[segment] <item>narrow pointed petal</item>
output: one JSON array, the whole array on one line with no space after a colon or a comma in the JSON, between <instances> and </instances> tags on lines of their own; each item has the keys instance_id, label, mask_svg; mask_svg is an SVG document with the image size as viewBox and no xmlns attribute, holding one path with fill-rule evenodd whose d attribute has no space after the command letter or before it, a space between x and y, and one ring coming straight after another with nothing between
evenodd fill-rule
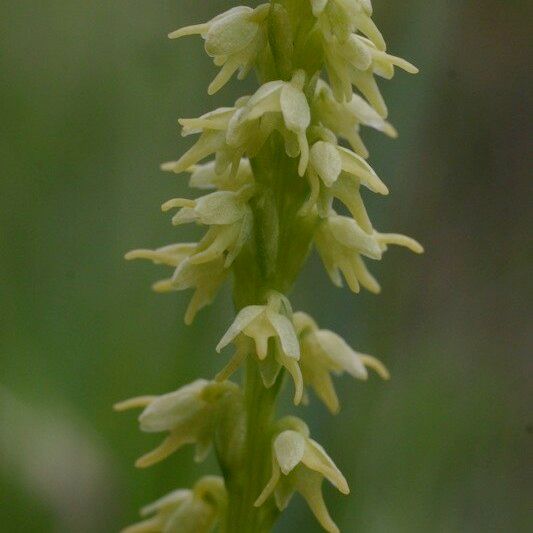
<instances>
[{"instance_id":1,"label":"narrow pointed petal","mask_svg":"<svg viewBox=\"0 0 533 533\"><path fill-rule=\"evenodd\" d=\"M186 439L173 435L172 435L164 439L164 440L158 447L139 458L135 463L135 466L139 468L146 468L155 464L165 459L184 445L189 443L193 443L194 439Z\"/></svg>"},{"instance_id":2,"label":"narrow pointed petal","mask_svg":"<svg viewBox=\"0 0 533 533\"><path fill-rule=\"evenodd\" d=\"M199 35L204 34L209 29L209 24L205 23L206 24L200 24L187 26L174 31L168 34L168 38L173 39L180 38L184 36Z\"/></svg>"},{"instance_id":3,"label":"narrow pointed petal","mask_svg":"<svg viewBox=\"0 0 533 533\"><path fill-rule=\"evenodd\" d=\"M349 494L350 491L346 480L343 475L331 459L322 446L312 439L307 439L305 452L302 461L308 468L322 474L334 486L343 494Z\"/></svg>"},{"instance_id":4,"label":"narrow pointed petal","mask_svg":"<svg viewBox=\"0 0 533 533\"><path fill-rule=\"evenodd\" d=\"M261 493L258 497L254 504L255 507L259 507L264 504L264 503L272 493L273 493L280 478L280 470L278 465L275 462L273 465L273 470L272 475L267 484Z\"/></svg>"},{"instance_id":5,"label":"narrow pointed petal","mask_svg":"<svg viewBox=\"0 0 533 533\"><path fill-rule=\"evenodd\" d=\"M409 249L413 252L419 254L425 253L423 246L414 239L400 234L379 234L378 239L381 242L387 245L391 244L405 247Z\"/></svg>"},{"instance_id":6,"label":"narrow pointed petal","mask_svg":"<svg viewBox=\"0 0 533 533\"><path fill-rule=\"evenodd\" d=\"M372 356L365 354L361 354L361 359L364 365L369 368L373 369L383 380L389 380L391 376L388 370L383 363L376 358Z\"/></svg>"},{"instance_id":7,"label":"narrow pointed petal","mask_svg":"<svg viewBox=\"0 0 533 533\"><path fill-rule=\"evenodd\" d=\"M115 411L121 412L127 410L135 408L143 408L147 406L157 398L157 396L141 396L126 400L116 403L113 407Z\"/></svg>"},{"instance_id":8,"label":"narrow pointed petal","mask_svg":"<svg viewBox=\"0 0 533 533\"><path fill-rule=\"evenodd\" d=\"M321 487L322 483L322 478L318 475L312 475L312 474L307 477L306 482L299 483L298 488L308 505L310 509L318 521L328 533L340 533L340 531L332 519L327 509L323 496Z\"/></svg>"}]
</instances>

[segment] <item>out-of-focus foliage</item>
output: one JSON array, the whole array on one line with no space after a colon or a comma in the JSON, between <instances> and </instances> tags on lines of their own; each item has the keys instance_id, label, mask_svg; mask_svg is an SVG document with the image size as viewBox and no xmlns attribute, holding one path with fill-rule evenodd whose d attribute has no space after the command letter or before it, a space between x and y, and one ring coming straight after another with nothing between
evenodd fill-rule
<instances>
[{"instance_id":1,"label":"out-of-focus foliage","mask_svg":"<svg viewBox=\"0 0 533 533\"><path fill-rule=\"evenodd\" d=\"M204 20L230 6L230 2L185 0L89 2L21 0L3 3L0 12L1 193L0 198L0 524L8 532L110 532L131 521L139 506L179 486L186 486L214 465L192 466L190 449L148 472L131 469L134 459L157 440L137 433L134 425L110 411L115 400L146 392L161 393L217 371L224 362L214 353L214 341L231 319L228 294L203 312L213 334L206 336L202 325L185 328L180 321L188 297L154 295L147 290L147 279L158 279L150 265L126 264L121 257L126 249L170 243L177 232L158 211L162 199L184 193L185 180L158 172L158 162L174 158L189 144L178 138L177 116L194 116L234 98L234 83L211 98L203 90L215 72L197 40L168 42L164 34L179 26ZM376 266L384 290L381 296L332 291L316 259L312 261L291 297L297 308L305 305L324 327L333 327L361 349L380 355L394 375L387 385L374 380L363 387L342 378L343 411L331 421L320 403L313 400L304 416L349 480L355 494L348 505L331 491L327 495L343 532L526 531L533 485L527 471L533 437L528 376L528 285L529 177L527 171L529 9L526 2L428 0L374 1L375 17L395 52L421 67L419 78L398 75L394 84L382 84L401 138L394 142L365 131L375 167L395 192L388 198L369 199L378 227L391 226L421 239L427 250L422 260L392 251L386 262ZM295 502L279 525L279 531L319 531L303 505Z\"/></svg>"}]
</instances>

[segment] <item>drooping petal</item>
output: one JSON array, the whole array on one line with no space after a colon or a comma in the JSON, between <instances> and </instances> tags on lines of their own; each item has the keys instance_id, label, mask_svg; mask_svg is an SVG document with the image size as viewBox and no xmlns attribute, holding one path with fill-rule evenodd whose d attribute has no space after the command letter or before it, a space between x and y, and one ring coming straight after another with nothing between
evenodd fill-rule
<instances>
[{"instance_id":1,"label":"drooping petal","mask_svg":"<svg viewBox=\"0 0 533 533\"><path fill-rule=\"evenodd\" d=\"M279 338L284 352L288 356L297 359L300 357L300 347L292 322L285 316L267 309L266 313L268 318Z\"/></svg>"},{"instance_id":2,"label":"drooping petal","mask_svg":"<svg viewBox=\"0 0 533 533\"><path fill-rule=\"evenodd\" d=\"M349 494L350 491L346 479L331 459L322 446L312 439L307 439L306 442L305 451L302 458L302 463L306 465L309 469L320 473L327 479L343 494Z\"/></svg>"}]
</instances>

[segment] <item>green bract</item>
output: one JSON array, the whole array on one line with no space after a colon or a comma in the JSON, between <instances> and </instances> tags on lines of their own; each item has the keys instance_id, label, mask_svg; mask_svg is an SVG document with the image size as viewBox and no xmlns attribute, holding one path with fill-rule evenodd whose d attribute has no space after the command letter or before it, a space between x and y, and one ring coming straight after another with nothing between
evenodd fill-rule
<instances>
[{"instance_id":1,"label":"green bract","mask_svg":"<svg viewBox=\"0 0 533 533\"><path fill-rule=\"evenodd\" d=\"M171 32L171 38L198 34L205 40L205 50L220 70L207 90L211 94L222 88L236 72L241 80L254 68L261 84L253 94L239 98L233 105L210 111L197 118L180 119L183 136L200 136L179 159L162 164L163 171L189 174L189 186L202 192L195 198L175 198L163 203L162 211L173 211L173 226L194 223L206 229L200 241L130 251L126 259L144 259L174 268L173 275L154 284L156 292L195 290L184 317L189 325L201 309L212 302L222 284L231 279L236 315L215 349L219 352L232 344L233 353L213 380L200 379L166 395L138 397L116 405L117 410L141 407L140 430L165 434L162 444L138 460L137 465L144 468L162 460L185 444L196 445L196 460L202 460L213 446L223 477L204 477L190 490L178 490L142 510L148 519L128 528L126 532L206 533L211 531L249 533L269 531L296 491L302 495L325 531L338 531L326 508L321 489L324 478L344 494L350 493L347 481L324 450L310 435L304 422L291 416L276 420L276 399L288 376L293 383L295 405L308 401L311 389L333 414L341 407L331 376L347 373L358 380L367 380L369 367L386 380L390 375L377 358L355 351L335 332L320 328L308 314L293 311L287 295L312 248L317 251L333 284L341 286L344 279L351 290L358 293L361 286L377 294L381 287L367 269L365 259L380 260L390 244L401 245L421 254L422 246L409 237L375 230L363 202L364 190L387 196L388 188L365 159L370 156L360 136L364 125L396 138L396 130L386 119L388 111L376 82L376 77L391 79L397 66L410 73L418 71L410 63L387 53L384 38L373 21L371 0L278 0L257 7L238 6L206 22ZM241 386L228 380L242 369L243 378Z\"/></svg>"}]
</instances>

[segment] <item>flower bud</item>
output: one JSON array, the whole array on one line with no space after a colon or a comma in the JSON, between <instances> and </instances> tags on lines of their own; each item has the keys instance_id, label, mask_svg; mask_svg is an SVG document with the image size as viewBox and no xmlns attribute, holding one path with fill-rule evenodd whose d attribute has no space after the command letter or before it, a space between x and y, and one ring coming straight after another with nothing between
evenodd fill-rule
<instances>
[{"instance_id":1,"label":"flower bud","mask_svg":"<svg viewBox=\"0 0 533 533\"><path fill-rule=\"evenodd\" d=\"M205 243L183 243L164 247L154 250L134 250L125 255L126 259L150 259L156 264L163 264L175 267L174 275L170 278L161 280L152 285L156 292L167 292L187 290L191 288L195 290L185 314L185 324L191 324L198 311L212 302L221 286L228 276L228 271L224 265L225 261L221 254L217 256L210 262L198 264L190 261L193 254L196 258L202 251L208 248Z\"/></svg>"}]
</instances>

